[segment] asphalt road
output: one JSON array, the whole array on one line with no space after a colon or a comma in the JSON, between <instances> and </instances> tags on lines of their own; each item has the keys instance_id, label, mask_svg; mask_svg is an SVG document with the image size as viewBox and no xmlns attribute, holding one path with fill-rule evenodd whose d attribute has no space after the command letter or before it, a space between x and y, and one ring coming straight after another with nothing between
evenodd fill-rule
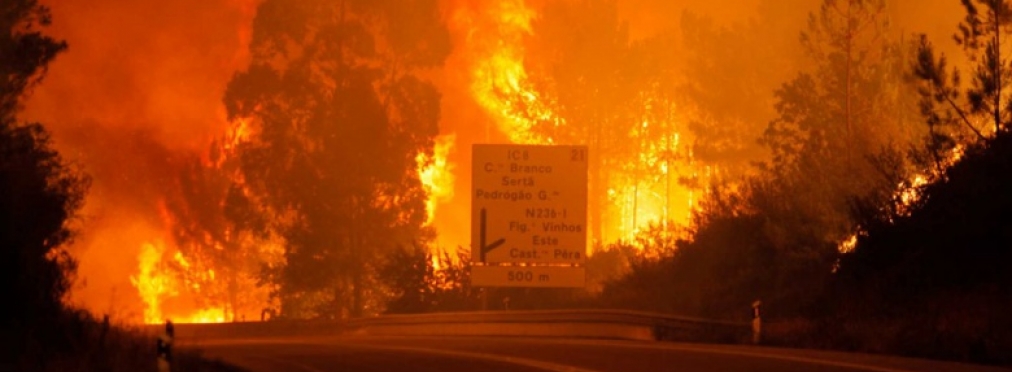
<instances>
[{"instance_id":1,"label":"asphalt road","mask_svg":"<svg viewBox=\"0 0 1012 372\"><path fill-rule=\"evenodd\" d=\"M256 372L290 371L296 372L363 371L437 371L441 372L470 371L492 372L503 371L750 371L762 372L823 371L831 372L860 371L896 372L907 371L956 372L971 371L1010 371L1006 369L962 364L870 355L746 346L609 340L512 338L496 337L386 337L340 336L336 337L299 337L264 339L225 339L189 342L185 347L202 349L205 355Z\"/></svg>"}]
</instances>

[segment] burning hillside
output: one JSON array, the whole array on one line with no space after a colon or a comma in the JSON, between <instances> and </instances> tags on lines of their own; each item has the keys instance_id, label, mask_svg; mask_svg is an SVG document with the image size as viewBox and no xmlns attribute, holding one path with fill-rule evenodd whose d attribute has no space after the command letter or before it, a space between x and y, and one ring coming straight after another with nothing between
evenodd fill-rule
<instances>
[{"instance_id":1,"label":"burning hillside","mask_svg":"<svg viewBox=\"0 0 1012 372\"><path fill-rule=\"evenodd\" d=\"M290 304L296 316L381 310L384 293L375 274L386 251L415 248L456 250L468 246L468 211L469 153L472 143L577 144L590 147L589 241L598 246L632 240L652 226L681 231L690 225L711 185L751 172L751 164L769 160L769 151L757 143L775 117L773 92L798 69L814 69L796 61L802 53L795 40L808 12L817 7L768 1L744 1L732 8L700 1L675 7L664 1L409 1L396 6L359 1L289 3L266 0L183 1L156 3L104 0L96 2L53 2L54 36L66 39L71 48L52 65L48 79L28 105L28 115L51 126L59 151L82 165L95 181L81 220L82 233L72 251L80 260L79 282L69 301L129 321L224 321L259 318L265 309ZM754 57L747 61L734 56L744 53Z\"/></svg>"}]
</instances>

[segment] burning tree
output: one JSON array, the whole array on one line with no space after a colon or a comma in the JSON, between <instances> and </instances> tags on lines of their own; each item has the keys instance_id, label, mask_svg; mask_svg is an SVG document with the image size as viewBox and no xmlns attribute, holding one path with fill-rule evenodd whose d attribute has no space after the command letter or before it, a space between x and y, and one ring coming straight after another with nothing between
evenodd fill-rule
<instances>
[{"instance_id":1,"label":"burning tree","mask_svg":"<svg viewBox=\"0 0 1012 372\"><path fill-rule=\"evenodd\" d=\"M892 196L903 178L916 168L905 152L917 144L922 133L916 112L916 91L906 78L911 45L890 40L881 1L825 1L820 9L809 17L809 26L802 34L802 47L813 68L797 73L775 91L774 116L762 136L761 143L774 155L744 178L710 184L692 223L690 239L667 244L678 248L655 266L646 266L634 271L629 278L605 290L605 294L619 299L644 279L661 277L668 285L650 294L677 293L679 298L645 305L661 310L700 314L736 314L737 308L753 301L757 295L775 304L777 313L799 315L815 309L839 256L840 242L861 228L854 212L855 202L875 195ZM730 124L738 120L731 114L716 117ZM762 116L761 109L742 112L752 117ZM693 97L714 99L695 91Z\"/></svg>"},{"instance_id":2,"label":"burning tree","mask_svg":"<svg viewBox=\"0 0 1012 372\"><path fill-rule=\"evenodd\" d=\"M800 73L776 91L778 115L769 125L761 141L772 151L773 159L762 166L766 177L773 181L758 184L760 209L784 217L781 236L799 236L796 226L805 226L810 237L823 242L840 241L856 230L851 214L851 202L881 190L894 191L899 180L882 173L884 167L874 159L882 156L902 159L897 166L908 171L910 162L903 159L903 154L918 143L922 135L916 111L914 90L907 80L907 58L911 54L907 43L890 41L882 1L826 1L810 18L808 30L802 34L802 44L816 68L812 71Z\"/></svg>"},{"instance_id":3,"label":"burning tree","mask_svg":"<svg viewBox=\"0 0 1012 372\"><path fill-rule=\"evenodd\" d=\"M419 155L431 160L438 128L440 96L434 85L420 78L418 72L440 65L449 51L448 33L439 18L437 1L329 1L315 0L295 2L268 0L259 6L250 47L253 61L247 70L237 74L226 89L225 102L230 120L248 119L252 125L248 139L237 144L235 150L240 186L257 211L267 217L269 227L284 239L283 263L266 267L262 279L275 287L284 315L296 317L354 315L379 308L374 301L384 294L375 288L378 258L393 250L425 243L433 237L426 227L425 193L417 171Z\"/></svg>"},{"instance_id":4,"label":"burning tree","mask_svg":"<svg viewBox=\"0 0 1012 372\"><path fill-rule=\"evenodd\" d=\"M681 175L692 172L685 165L691 157L679 136L680 130L669 68L662 68L673 59L662 40L634 41L629 37L628 25L620 20L616 2L549 2L535 9L522 1L501 3L496 15L475 15L489 18L500 27L490 33L503 44L475 67L475 97L512 141L522 143L557 144L585 144L590 148L589 171L589 234L595 244L632 237L636 230L652 221L675 219L674 215L687 209L684 205L673 206L671 200L680 200L685 190Z\"/></svg>"},{"instance_id":5,"label":"burning tree","mask_svg":"<svg viewBox=\"0 0 1012 372\"><path fill-rule=\"evenodd\" d=\"M180 195L167 201L166 205L175 242L178 250L167 265L184 285L181 289L197 294L198 305L206 310L204 316L231 321L240 320L240 310L257 313L264 300L255 289L261 264L279 261L271 250L274 245L264 217L255 212L251 201L237 178L238 169L231 146L223 146L223 141L212 144L212 160L209 165L196 157L188 158L178 177Z\"/></svg>"},{"instance_id":6,"label":"burning tree","mask_svg":"<svg viewBox=\"0 0 1012 372\"><path fill-rule=\"evenodd\" d=\"M921 108L929 133L926 144L932 156L934 169L929 168L902 212L875 215L866 222L867 232L858 238L852 253L843 257L834 287L841 316L837 332L857 341L874 331L875 347L913 354L994 363L1008 363L1012 354L1012 323L1006 317L1012 303L1012 278L1006 264L1012 257L1010 227L1012 204L1008 191L1012 186L1012 136L1009 131L1012 120L1012 100L1008 91L1012 79L1008 40L1012 33L1012 3L1000 0L963 0L966 15L954 37L966 55L971 69L969 84L964 86L958 71L950 70L944 55L936 57L932 44L922 35L912 66L920 87ZM897 331L881 333L884 324ZM919 342L910 339L932 340Z\"/></svg>"}]
</instances>

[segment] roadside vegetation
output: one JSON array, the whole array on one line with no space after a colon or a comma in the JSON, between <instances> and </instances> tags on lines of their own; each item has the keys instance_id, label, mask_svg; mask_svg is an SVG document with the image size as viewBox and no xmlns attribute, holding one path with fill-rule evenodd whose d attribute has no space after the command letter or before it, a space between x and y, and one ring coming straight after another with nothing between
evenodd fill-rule
<instances>
[{"instance_id":1,"label":"roadside vegetation","mask_svg":"<svg viewBox=\"0 0 1012 372\"><path fill-rule=\"evenodd\" d=\"M68 48L68 44L45 35L43 31L51 22L49 9L34 0L16 0L4 4L0 20L0 127L0 287L4 296L4 315L0 320L0 371L156 371L155 337L139 328L109 323L108 319L99 320L86 311L69 307L62 302L74 279L76 261L65 248L75 236L79 215L90 181L77 165L67 162L54 149L44 124L21 122L18 115L29 92L43 80L47 64ZM202 359L198 354L183 351L175 356L176 370L195 371L237 371L231 367Z\"/></svg>"}]
</instances>

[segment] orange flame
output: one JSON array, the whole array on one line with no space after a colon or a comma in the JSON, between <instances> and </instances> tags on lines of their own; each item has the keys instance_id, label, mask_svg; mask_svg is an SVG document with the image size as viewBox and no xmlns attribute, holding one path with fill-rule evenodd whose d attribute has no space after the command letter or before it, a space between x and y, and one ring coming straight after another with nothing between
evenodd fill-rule
<instances>
[{"instance_id":1,"label":"orange flame","mask_svg":"<svg viewBox=\"0 0 1012 372\"><path fill-rule=\"evenodd\" d=\"M465 7L458 8L453 18L455 28L466 30L465 44L470 46L471 66L471 94L479 105L490 114L500 130L515 143L541 143L550 142L539 138L530 132L534 121L528 116L522 115L517 103L505 97L520 97L527 107L536 107L537 113L534 117L545 120L558 118L549 108L539 104L539 94L530 87L524 65L524 51L522 39L531 33L531 22L537 13L522 0L512 0L492 3L483 3L477 9ZM490 128L486 127L486 142L490 137Z\"/></svg>"},{"instance_id":2,"label":"orange flame","mask_svg":"<svg viewBox=\"0 0 1012 372\"><path fill-rule=\"evenodd\" d=\"M174 283L171 278L164 275L158 267L164 252L164 244L160 242L145 243L142 247L138 257L139 263L139 273L135 276L131 276L130 280L139 293L145 305L144 318L144 323L159 323L163 320L160 303L163 296L175 294Z\"/></svg>"},{"instance_id":3,"label":"orange flame","mask_svg":"<svg viewBox=\"0 0 1012 372\"><path fill-rule=\"evenodd\" d=\"M156 241L152 243L146 243L142 246L138 258L139 263L137 275L131 276L130 280L140 295L145 306L143 318L144 323L157 324L169 319L179 323L209 323L224 322L226 318L224 309L217 307L203 308L188 312L174 312L170 313L163 310L166 301L180 295L182 284L166 269L162 263L166 253L165 243L161 241ZM189 262L177 251L172 258L185 268L189 268ZM214 277L214 270L208 270L207 275Z\"/></svg>"},{"instance_id":4,"label":"orange flame","mask_svg":"<svg viewBox=\"0 0 1012 372\"><path fill-rule=\"evenodd\" d=\"M535 37L532 22L539 14L524 0L511 0L472 7L462 6L454 11L450 27L464 34L464 45L468 46L467 55L470 94L499 130L513 143L534 144L554 144L556 139L533 132L535 123L548 123L559 127L567 125L567 120L556 112L549 102L553 102L552 93L537 91L531 82L525 64L524 38ZM713 175L711 169L697 170L683 162L673 161L673 152L689 150L681 145L680 124L676 122L676 115L646 119L655 101L651 92L641 92L645 98L639 114L645 119L627 135L642 143L619 163L630 164L630 169L604 169L610 184L600 186L601 194L589 196L606 199L603 211L590 211L596 215L605 216L601 228L605 242L617 240L633 241L634 236L652 223L671 221L680 224L687 223L694 204L693 189L680 182L685 179L701 179L700 174ZM486 125L486 141L490 140L490 128Z\"/></svg>"},{"instance_id":5,"label":"orange flame","mask_svg":"<svg viewBox=\"0 0 1012 372\"><path fill-rule=\"evenodd\" d=\"M425 224L432 225L438 203L452 200L454 193L453 187L454 183L453 164L448 163L448 156L454 145L456 138L453 134L438 136L435 140L433 153L431 157L424 153L420 153L415 157L418 165L418 176L427 194L426 207L427 216Z\"/></svg>"}]
</instances>

